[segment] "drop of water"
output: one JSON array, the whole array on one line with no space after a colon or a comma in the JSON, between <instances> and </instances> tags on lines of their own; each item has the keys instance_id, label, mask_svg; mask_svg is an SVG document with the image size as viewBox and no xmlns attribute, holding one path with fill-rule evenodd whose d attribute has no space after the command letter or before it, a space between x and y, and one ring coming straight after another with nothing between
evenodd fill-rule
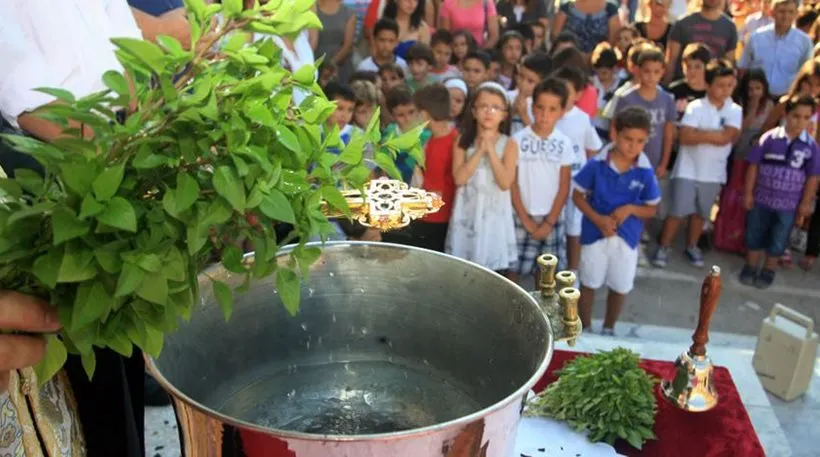
<instances>
[{"instance_id":1,"label":"drop of water","mask_svg":"<svg viewBox=\"0 0 820 457\"><path fill-rule=\"evenodd\" d=\"M332 318L332 322L335 323L336 323L337 319L336 320L336 315L337 314L333 313Z\"/></svg>"},{"instance_id":2,"label":"drop of water","mask_svg":"<svg viewBox=\"0 0 820 457\"><path fill-rule=\"evenodd\" d=\"M309 352L310 348L310 341L309 339L306 343L306 348Z\"/></svg>"},{"instance_id":3,"label":"drop of water","mask_svg":"<svg viewBox=\"0 0 820 457\"><path fill-rule=\"evenodd\" d=\"M359 293L364 294L365 292L364 288L358 288L357 291Z\"/></svg>"},{"instance_id":4,"label":"drop of water","mask_svg":"<svg viewBox=\"0 0 820 457\"><path fill-rule=\"evenodd\" d=\"M304 322L303 324L302 322L301 327L304 330L302 331L307 331L307 326Z\"/></svg>"},{"instance_id":5,"label":"drop of water","mask_svg":"<svg viewBox=\"0 0 820 457\"><path fill-rule=\"evenodd\" d=\"M365 403L369 406L373 405L372 404L372 398L373 394L371 392L367 392L363 394L363 399Z\"/></svg>"},{"instance_id":6,"label":"drop of water","mask_svg":"<svg viewBox=\"0 0 820 457\"><path fill-rule=\"evenodd\" d=\"M393 346L392 340L388 340L388 345L391 349Z\"/></svg>"},{"instance_id":7,"label":"drop of water","mask_svg":"<svg viewBox=\"0 0 820 457\"><path fill-rule=\"evenodd\" d=\"M423 363L428 366L430 366L430 364L427 359L423 359Z\"/></svg>"},{"instance_id":8,"label":"drop of water","mask_svg":"<svg viewBox=\"0 0 820 457\"><path fill-rule=\"evenodd\" d=\"M315 289L311 288L309 288L308 291L308 296L311 297L314 295L315 291Z\"/></svg>"},{"instance_id":9,"label":"drop of water","mask_svg":"<svg viewBox=\"0 0 820 457\"><path fill-rule=\"evenodd\" d=\"M329 277L334 277L335 275L335 273L333 272L329 272Z\"/></svg>"},{"instance_id":10,"label":"drop of water","mask_svg":"<svg viewBox=\"0 0 820 457\"><path fill-rule=\"evenodd\" d=\"M318 339L318 343L317 341L318 346L321 346L323 341L322 336L319 336Z\"/></svg>"},{"instance_id":11,"label":"drop of water","mask_svg":"<svg viewBox=\"0 0 820 457\"><path fill-rule=\"evenodd\" d=\"M363 327L362 327L360 331L361 331L362 335L367 335L369 332L367 328Z\"/></svg>"},{"instance_id":12,"label":"drop of water","mask_svg":"<svg viewBox=\"0 0 820 457\"><path fill-rule=\"evenodd\" d=\"M293 398L296 394L296 390L295 389L291 391L287 394L288 399L289 398Z\"/></svg>"}]
</instances>

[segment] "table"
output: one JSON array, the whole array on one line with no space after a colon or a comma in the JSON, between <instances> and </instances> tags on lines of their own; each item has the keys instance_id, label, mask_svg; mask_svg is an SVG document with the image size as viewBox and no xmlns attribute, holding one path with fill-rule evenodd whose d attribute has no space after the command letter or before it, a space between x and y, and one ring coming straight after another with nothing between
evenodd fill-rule
<instances>
[{"instance_id":1,"label":"table","mask_svg":"<svg viewBox=\"0 0 820 457\"><path fill-rule=\"evenodd\" d=\"M616 442L615 448L620 453L628 456L661 457L733 457L766 457L762 447L730 374L727 368L716 366L713 380L719 396L718 405L710 411L698 413L692 413L680 410L661 397L659 390L655 390L658 406L654 431L658 439L646 442L642 450L638 451L623 441ZM534 391L539 392L557 379L555 373L567 362L585 353L555 350L552 360L546 373L535 386ZM642 360L641 367L654 376L661 378L670 378L675 368L673 363L668 361Z\"/></svg>"}]
</instances>

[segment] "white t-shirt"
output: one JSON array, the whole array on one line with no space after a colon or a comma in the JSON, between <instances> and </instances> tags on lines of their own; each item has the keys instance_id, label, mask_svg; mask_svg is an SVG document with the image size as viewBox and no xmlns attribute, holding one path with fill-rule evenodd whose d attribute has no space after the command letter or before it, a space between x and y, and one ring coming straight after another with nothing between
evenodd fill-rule
<instances>
[{"instance_id":1,"label":"white t-shirt","mask_svg":"<svg viewBox=\"0 0 820 457\"><path fill-rule=\"evenodd\" d=\"M569 112L565 113L556 125L557 129L568 137L573 145L573 152L574 158L572 166L572 176L574 177L587 162L586 150L598 151L603 145L601 140L590 119L589 115L582 111L575 105Z\"/></svg>"},{"instance_id":2,"label":"white t-shirt","mask_svg":"<svg viewBox=\"0 0 820 457\"><path fill-rule=\"evenodd\" d=\"M512 136L519 148L518 173L518 183L522 201L529 215L534 216L546 216L551 211L553 202L559 190L561 168L565 166L571 167L575 158L573 152L573 145L571 140L565 135L556 129L545 139L535 134L529 126Z\"/></svg>"},{"instance_id":3,"label":"white t-shirt","mask_svg":"<svg viewBox=\"0 0 820 457\"><path fill-rule=\"evenodd\" d=\"M9 1L4 0L0 2L0 49L0 110L9 122L16 127L18 115L53 101L55 97L32 90L39 87L61 88L70 91L78 98L106 89L101 78L104 72L110 70L123 71L114 52L116 48L109 40L116 37L143 38L126 0L99 0L95 1L67 0L62 1L42 0Z\"/></svg>"},{"instance_id":4,"label":"white t-shirt","mask_svg":"<svg viewBox=\"0 0 820 457\"><path fill-rule=\"evenodd\" d=\"M672 173L672 178L683 178L701 182L726 183L726 171L727 161L732 148L732 144L721 146L706 144L680 145L679 150L679 155ZM730 100L726 100L720 110L705 97L689 103L680 124L681 128L686 127L709 131L721 131L724 127L729 126L740 129L742 125L742 108Z\"/></svg>"},{"instance_id":5,"label":"white t-shirt","mask_svg":"<svg viewBox=\"0 0 820 457\"><path fill-rule=\"evenodd\" d=\"M371 56L365 59L360 62L357 68L358 71L367 71L374 72L378 73L379 69L379 65L377 65ZM408 68L406 61L402 58L398 56L394 56L394 63L398 66L407 74Z\"/></svg>"}]
</instances>

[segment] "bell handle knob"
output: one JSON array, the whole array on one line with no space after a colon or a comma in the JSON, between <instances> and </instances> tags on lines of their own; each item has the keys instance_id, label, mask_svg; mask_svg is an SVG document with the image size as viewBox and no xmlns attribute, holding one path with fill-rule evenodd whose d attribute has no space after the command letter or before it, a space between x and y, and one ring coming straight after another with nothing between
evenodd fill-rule
<instances>
[{"instance_id":1,"label":"bell handle knob","mask_svg":"<svg viewBox=\"0 0 820 457\"><path fill-rule=\"evenodd\" d=\"M705 279L701 287L699 317L697 326L692 338L693 343L689 351L691 355L702 356L706 354L706 345L709 340L708 332L712 317L716 309L720 297L722 285L720 274L720 268L717 266L712 266L710 273Z\"/></svg>"}]
</instances>

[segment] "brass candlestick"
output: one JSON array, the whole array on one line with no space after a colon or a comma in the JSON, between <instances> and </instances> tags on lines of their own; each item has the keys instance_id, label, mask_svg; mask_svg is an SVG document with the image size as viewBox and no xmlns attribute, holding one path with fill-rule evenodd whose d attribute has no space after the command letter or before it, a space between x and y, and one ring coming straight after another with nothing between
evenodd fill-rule
<instances>
[{"instance_id":1,"label":"brass candlestick","mask_svg":"<svg viewBox=\"0 0 820 457\"><path fill-rule=\"evenodd\" d=\"M676 361L676 369L674 378L663 381L660 387L664 397L678 407L687 411L698 412L706 411L717 405L718 395L713 383L713 366L711 360L706 354L706 344L709 340L708 335L709 326L720 297L721 287L720 268L714 265L704 281L701 289L698 325L692 337L693 343L687 352L680 355Z\"/></svg>"},{"instance_id":2,"label":"brass candlestick","mask_svg":"<svg viewBox=\"0 0 820 457\"><path fill-rule=\"evenodd\" d=\"M436 212L444 205L442 198L437 194L416 188L412 188L402 181L385 178L380 178L369 181L363 194L358 190L347 190L342 192L350 208L352 215L351 219L365 226L374 228L383 232L398 229L409 225L411 221ZM333 218L345 217L345 215L323 203L323 210L328 217Z\"/></svg>"},{"instance_id":3,"label":"brass candlestick","mask_svg":"<svg viewBox=\"0 0 820 457\"><path fill-rule=\"evenodd\" d=\"M558 261L556 256L549 254L545 254L537 257L536 287L538 291L531 293L540 303L541 308L548 317L552 328L555 341L566 341L572 347L582 330L581 322L578 313L578 304L580 297L580 293L577 289L573 288L576 278L575 274L569 271L556 272Z\"/></svg>"}]
</instances>

